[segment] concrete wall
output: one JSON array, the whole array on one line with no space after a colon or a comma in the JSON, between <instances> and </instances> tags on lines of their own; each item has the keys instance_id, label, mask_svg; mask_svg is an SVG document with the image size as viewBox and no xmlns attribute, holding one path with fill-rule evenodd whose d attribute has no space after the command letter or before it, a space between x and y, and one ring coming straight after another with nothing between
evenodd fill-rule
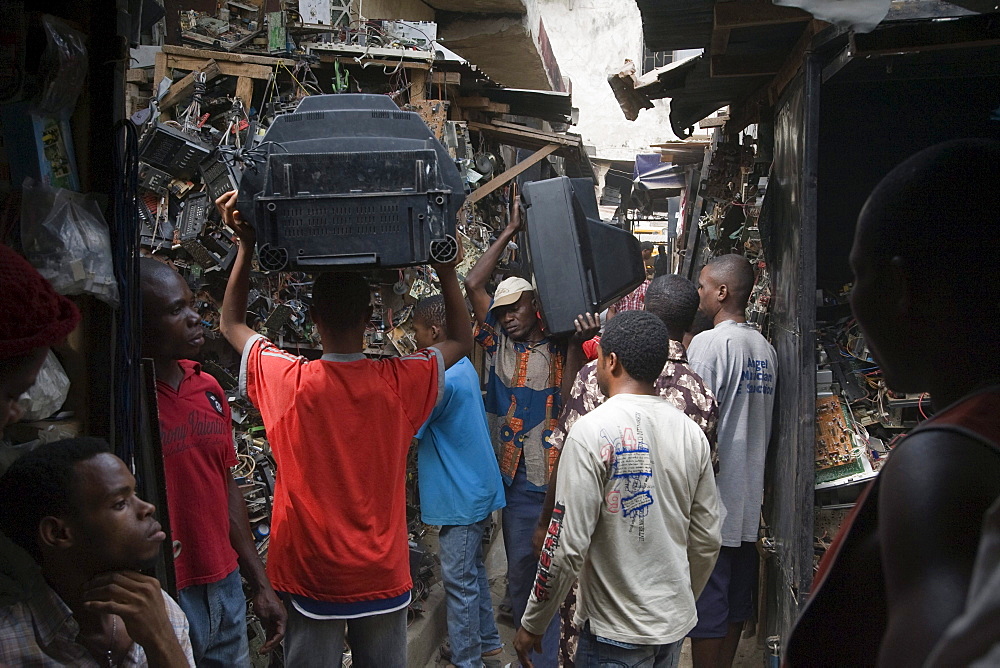
<instances>
[{"instance_id":1,"label":"concrete wall","mask_svg":"<svg viewBox=\"0 0 1000 668\"><path fill-rule=\"evenodd\" d=\"M359 6L361 14L368 19L389 19L415 21L435 21L435 10L420 0L353 0L351 14L353 19L358 16Z\"/></svg>"},{"instance_id":2,"label":"concrete wall","mask_svg":"<svg viewBox=\"0 0 1000 668\"><path fill-rule=\"evenodd\" d=\"M675 139L669 124L669 100L657 100L655 109L644 109L634 123L625 118L606 79L608 75L620 68L627 57L641 67L642 35L639 10L634 0L534 0L528 2L529 14L540 12L561 73L572 81L573 104L580 109L579 124L572 130L583 135L585 143L596 147L596 157L614 160L631 160L651 144Z\"/></svg>"}]
</instances>

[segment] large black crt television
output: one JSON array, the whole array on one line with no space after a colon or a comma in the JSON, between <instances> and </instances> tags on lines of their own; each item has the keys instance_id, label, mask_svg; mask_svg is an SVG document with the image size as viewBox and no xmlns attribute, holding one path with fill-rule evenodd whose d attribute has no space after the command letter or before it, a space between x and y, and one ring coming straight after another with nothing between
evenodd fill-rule
<instances>
[{"instance_id":1,"label":"large black crt television","mask_svg":"<svg viewBox=\"0 0 1000 668\"><path fill-rule=\"evenodd\" d=\"M526 230L528 262L531 270L546 330L553 335L561 335L575 331L574 320L577 315L587 312L598 313L645 281L645 270L641 256L640 243L631 233L601 221L592 180L559 177L524 184L523 191L527 212Z\"/></svg>"},{"instance_id":2,"label":"large black crt television","mask_svg":"<svg viewBox=\"0 0 1000 668\"><path fill-rule=\"evenodd\" d=\"M464 186L454 161L417 113L401 111L388 97L380 95L342 94L305 97L294 113L277 117L255 150L256 163L244 170L238 194L238 210L257 228L259 261L263 270L300 270L313 272L351 267L396 267L450 261L457 254L456 218L465 198Z\"/></svg>"}]
</instances>

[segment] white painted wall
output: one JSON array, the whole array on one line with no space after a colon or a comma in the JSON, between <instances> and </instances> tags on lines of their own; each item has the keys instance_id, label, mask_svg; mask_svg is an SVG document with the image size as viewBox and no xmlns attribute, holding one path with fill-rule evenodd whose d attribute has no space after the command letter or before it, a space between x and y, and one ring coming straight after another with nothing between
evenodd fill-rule
<instances>
[{"instance_id":1,"label":"white painted wall","mask_svg":"<svg viewBox=\"0 0 1000 668\"><path fill-rule=\"evenodd\" d=\"M563 75L572 80L573 105L580 109L579 124L571 131L581 133L585 143L596 147L596 157L613 160L633 160L636 153L643 152L652 144L676 139L669 125L669 100L654 100L655 108L642 110L635 122L626 119L607 81L607 77L621 68L626 58L631 59L641 70L642 36L640 13L634 0L530 0L527 6L541 13L547 34Z\"/></svg>"}]
</instances>

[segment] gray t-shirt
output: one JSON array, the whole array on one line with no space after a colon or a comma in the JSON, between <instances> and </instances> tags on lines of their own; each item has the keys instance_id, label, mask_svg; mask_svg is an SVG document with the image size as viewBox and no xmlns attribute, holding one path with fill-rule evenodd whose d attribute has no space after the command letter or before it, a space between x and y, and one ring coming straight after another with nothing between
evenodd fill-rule
<instances>
[{"instance_id":1,"label":"gray t-shirt","mask_svg":"<svg viewBox=\"0 0 1000 668\"><path fill-rule=\"evenodd\" d=\"M689 364L715 394L719 402L718 443L719 472L717 479L720 497L727 512L723 525L722 538L723 546L736 547L742 542L752 542L757 540L763 494L763 482L766 451L771 434L776 374L776 357L774 349L758 331L749 324L727 320L694 337L688 349Z\"/></svg>"}]
</instances>

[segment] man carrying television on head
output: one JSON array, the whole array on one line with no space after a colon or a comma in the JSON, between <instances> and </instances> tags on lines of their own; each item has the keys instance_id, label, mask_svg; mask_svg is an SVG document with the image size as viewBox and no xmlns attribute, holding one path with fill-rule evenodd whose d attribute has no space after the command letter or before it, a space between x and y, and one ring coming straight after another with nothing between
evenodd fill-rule
<instances>
[{"instance_id":1,"label":"man carrying television on head","mask_svg":"<svg viewBox=\"0 0 1000 668\"><path fill-rule=\"evenodd\" d=\"M567 357L566 344L551 340L543 330L539 309L531 283L521 277L509 277L499 284L492 299L485 288L503 251L521 228L522 207L515 205L508 225L466 276L465 287L477 321L476 340L486 351L488 377L485 404L491 433L505 487L506 503L502 517L503 533L508 563L508 583L515 625L519 627L533 583L538 556L532 547L532 536L540 513L553 464L558 455L548 440L556 424L562 404L560 389ZM542 641L543 652L532 654L532 662L539 668L556 668L559 634L557 616L545 631ZM583 360L583 352L576 337L571 341L573 357Z\"/></svg>"}]
</instances>

